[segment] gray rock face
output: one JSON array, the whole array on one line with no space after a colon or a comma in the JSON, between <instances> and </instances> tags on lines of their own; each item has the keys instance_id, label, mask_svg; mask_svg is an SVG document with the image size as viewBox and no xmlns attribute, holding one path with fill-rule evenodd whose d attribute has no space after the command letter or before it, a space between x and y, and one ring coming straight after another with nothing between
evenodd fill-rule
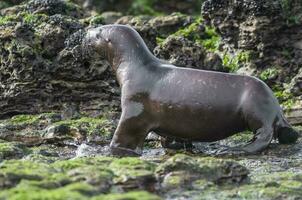
<instances>
[{"instance_id":1,"label":"gray rock face","mask_svg":"<svg viewBox=\"0 0 302 200\"><path fill-rule=\"evenodd\" d=\"M177 66L187 67L200 69L220 71L224 71L222 64L221 58L216 54L206 51L202 46L187 39L182 36L175 36L171 35L161 45L157 46L154 50L154 54L158 57L162 59L167 60L171 63Z\"/></svg>"},{"instance_id":2,"label":"gray rock face","mask_svg":"<svg viewBox=\"0 0 302 200\"><path fill-rule=\"evenodd\" d=\"M121 24L126 24L130 25L136 29L138 31L145 41L148 47L152 50L157 46L156 39L159 36L164 38L175 32L182 27L186 26L193 22L193 18L189 16L175 13L167 16L152 17L144 16L135 17L131 16L125 16L119 19L116 23Z\"/></svg>"},{"instance_id":3,"label":"gray rock face","mask_svg":"<svg viewBox=\"0 0 302 200\"><path fill-rule=\"evenodd\" d=\"M279 75L283 82L286 76L297 73L298 66L301 64L301 49L297 48L296 42L301 40L301 27L302 19L297 17L296 21L292 22L290 17L294 17L296 16L295 7L302 7L302 4L292 0L288 5L285 5L284 1L255 1L235 1L207 0L203 5L202 10L202 14L206 21L208 23L214 26L221 36L226 48L238 49L253 52L253 56L252 61L258 69L262 69L266 66L290 66L290 72L284 69L284 74ZM291 11L291 16L290 15L286 12Z\"/></svg>"},{"instance_id":4,"label":"gray rock face","mask_svg":"<svg viewBox=\"0 0 302 200\"><path fill-rule=\"evenodd\" d=\"M105 104L115 104L118 109L118 88L111 75L109 70L105 71L108 67L108 63L103 60L95 59L85 56L85 51L82 50L82 38L85 33L83 29L84 27L79 21L74 18L60 14L50 15L56 10L51 7L60 6L52 2L63 3L60 1L44 1L42 7L49 8L52 12L41 12L44 14L31 14L22 12L14 17L14 19L0 25L1 29L0 34L0 81L1 85L0 90L1 95L0 100L0 118L9 116L20 113L33 113L56 110L60 110L63 104L72 102L80 107L80 110L85 112L85 109L98 113ZM39 1L31 1L27 4L23 5L40 11Z\"/></svg>"}]
</instances>

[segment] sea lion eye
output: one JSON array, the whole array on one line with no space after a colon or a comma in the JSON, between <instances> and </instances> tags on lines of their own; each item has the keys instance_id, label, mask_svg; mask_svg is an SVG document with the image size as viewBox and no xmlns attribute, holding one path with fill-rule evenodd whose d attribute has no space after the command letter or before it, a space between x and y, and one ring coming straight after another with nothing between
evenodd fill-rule
<instances>
[{"instance_id":1,"label":"sea lion eye","mask_svg":"<svg viewBox=\"0 0 302 200\"><path fill-rule=\"evenodd\" d=\"M96 39L101 39L102 38L100 34L96 34Z\"/></svg>"}]
</instances>

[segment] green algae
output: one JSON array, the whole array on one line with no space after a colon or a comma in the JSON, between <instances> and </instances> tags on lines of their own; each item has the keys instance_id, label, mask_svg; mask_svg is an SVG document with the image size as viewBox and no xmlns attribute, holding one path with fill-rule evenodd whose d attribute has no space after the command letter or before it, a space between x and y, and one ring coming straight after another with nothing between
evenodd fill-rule
<instances>
[{"instance_id":1,"label":"green algae","mask_svg":"<svg viewBox=\"0 0 302 200\"><path fill-rule=\"evenodd\" d=\"M0 160L2 159L17 158L21 157L26 154L29 153L29 149L27 148L23 145L19 143L11 142L6 142L2 141L4 142L0 142Z\"/></svg>"},{"instance_id":2,"label":"green algae","mask_svg":"<svg viewBox=\"0 0 302 200\"><path fill-rule=\"evenodd\" d=\"M50 118L57 114L53 113L41 113L43 114L32 115L28 114L16 115L9 119L5 120L0 120L0 123L6 124L19 125L29 125L38 123L46 119L46 118Z\"/></svg>"},{"instance_id":3,"label":"green algae","mask_svg":"<svg viewBox=\"0 0 302 200\"><path fill-rule=\"evenodd\" d=\"M232 160L226 159L220 159L208 157L193 157L182 154L177 154L175 155L159 165L156 169L156 173L159 175L166 174L170 172L181 171L188 171L193 174L199 178L205 179L209 181L212 181L216 183L221 183L226 181L229 179L233 180L233 176L238 178L238 182L240 182L247 177L248 171L247 169L236 162Z\"/></svg>"},{"instance_id":4,"label":"green algae","mask_svg":"<svg viewBox=\"0 0 302 200\"><path fill-rule=\"evenodd\" d=\"M202 33L200 33L200 29L203 24L203 19L201 18L196 18L195 21L188 26L180 29L172 35L179 36L183 36L188 39L193 41L201 45L207 50L213 52L214 52L218 49L221 39L219 35L216 32L214 28L207 26L205 26L205 31ZM157 41L161 42L160 40Z\"/></svg>"},{"instance_id":5,"label":"green algae","mask_svg":"<svg viewBox=\"0 0 302 200\"><path fill-rule=\"evenodd\" d=\"M0 16L0 26L3 25L5 25L13 21L16 21L17 20L17 16L15 15L9 15L5 16Z\"/></svg>"},{"instance_id":6,"label":"green algae","mask_svg":"<svg viewBox=\"0 0 302 200\"><path fill-rule=\"evenodd\" d=\"M112 132L113 127L112 126L112 122L111 122L107 119L104 117L99 118L85 117L81 117L83 118L76 119L64 120L53 124L56 125L66 125L73 128L80 128L86 130L87 133L85 134L90 135L98 135L103 136L109 139L110 139L113 133Z\"/></svg>"},{"instance_id":7,"label":"green algae","mask_svg":"<svg viewBox=\"0 0 302 200\"><path fill-rule=\"evenodd\" d=\"M89 184L81 183L76 183L65 186L60 188L52 189L48 190L33 186L27 182L23 181L16 187L6 191L0 192L0 199L25 200L61 200L70 199L77 200L88 199L88 195L86 194L91 194L95 193L95 189L91 186Z\"/></svg>"},{"instance_id":8,"label":"green algae","mask_svg":"<svg viewBox=\"0 0 302 200\"><path fill-rule=\"evenodd\" d=\"M10 120L11 123L14 124L31 124L38 121L39 119L39 115L15 115L17 116L13 116Z\"/></svg>"},{"instance_id":9,"label":"green algae","mask_svg":"<svg viewBox=\"0 0 302 200\"><path fill-rule=\"evenodd\" d=\"M261 74L259 76L260 79L264 81L276 78L280 72L281 71L276 68L278 67L270 67L272 68L268 68L261 72Z\"/></svg>"},{"instance_id":10,"label":"green algae","mask_svg":"<svg viewBox=\"0 0 302 200\"><path fill-rule=\"evenodd\" d=\"M279 101L282 107L287 110L292 108L295 104L296 100L293 95L293 94L286 90L281 86L277 84L273 86L272 89L274 93L274 94Z\"/></svg>"},{"instance_id":11,"label":"green algae","mask_svg":"<svg viewBox=\"0 0 302 200\"><path fill-rule=\"evenodd\" d=\"M140 158L124 157L126 158L117 159L112 162L109 166L109 167L114 173L116 177L114 180L116 183L123 182L127 182L128 180L146 177L151 177L149 178L155 177L153 173L155 169L156 165L153 163L139 159Z\"/></svg>"},{"instance_id":12,"label":"green algae","mask_svg":"<svg viewBox=\"0 0 302 200\"><path fill-rule=\"evenodd\" d=\"M17 14L8 15L4 16L0 16L0 25L4 25L8 24L12 22L21 22L35 26L36 26L42 23L48 19L48 16L44 14L34 14L24 11L26 12L21 12Z\"/></svg>"},{"instance_id":13,"label":"green algae","mask_svg":"<svg viewBox=\"0 0 302 200\"><path fill-rule=\"evenodd\" d=\"M229 52L224 52L222 56L223 66L230 72L236 72L241 66L250 62L251 58L251 52L247 51L237 51L237 52L233 54L227 53Z\"/></svg>"},{"instance_id":14,"label":"green algae","mask_svg":"<svg viewBox=\"0 0 302 200\"><path fill-rule=\"evenodd\" d=\"M92 200L161 200L161 198L153 194L151 194L145 191L131 191L131 192L120 194L112 194L104 195L92 198Z\"/></svg>"},{"instance_id":15,"label":"green algae","mask_svg":"<svg viewBox=\"0 0 302 200\"><path fill-rule=\"evenodd\" d=\"M63 169L61 170L66 171L80 167L94 165L103 166L104 168L108 167L108 166L114 159L113 157L99 156L95 157L86 157L73 159L67 160L58 161L52 164L53 167Z\"/></svg>"},{"instance_id":16,"label":"green algae","mask_svg":"<svg viewBox=\"0 0 302 200\"><path fill-rule=\"evenodd\" d=\"M234 144L237 144L246 143L252 140L254 136L254 134L253 133L249 131L245 131L245 132L238 133L226 139L229 143L230 142Z\"/></svg>"}]
</instances>

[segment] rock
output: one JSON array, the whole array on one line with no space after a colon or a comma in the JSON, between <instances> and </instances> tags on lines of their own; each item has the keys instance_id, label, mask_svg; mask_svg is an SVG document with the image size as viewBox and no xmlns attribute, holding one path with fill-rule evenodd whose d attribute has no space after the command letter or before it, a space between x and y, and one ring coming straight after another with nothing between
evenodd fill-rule
<instances>
[{"instance_id":1,"label":"rock","mask_svg":"<svg viewBox=\"0 0 302 200\"><path fill-rule=\"evenodd\" d=\"M83 25L73 18L57 14L50 16L42 14L29 14L25 12L20 12L17 16L13 15L12 20L2 21L0 36L0 52L1 86L0 91L2 95L0 99L1 105L0 118L6 118L13 115L23 113L34 113L52 110L61 110L63 103L74 102L78 105L80 111L89 111L100 114L104 107L109 107L102 102L110 100L110 104L118 110L119 100L119 91L115 81L112 78L111 72L107 69L109 65L103 59L101 61L87 57L82 48L82 39L85 33L83 30Z\"/></svg>"},{"instance_id":2,"label":"rock","mask_svg":"<svg viewBox=\"0 0 302 200\"><path fill-rule=\"evenodd\" d=\"M58 125L51 126L47 128L45 137L48 138L55 138L64 137L64 136L66 137L70 131L70 127L66 125L62 124Z\"/></svg>"},{"instance_id":3,"label":"rock","mask_svg":"<svg viewBox=\"0 0 302 200\"><path fill-rule=\"evenodd\" d=\"M156 45L156 37L160 37L164 38L175 32L180 28L184 26L188 25L193 22L193 18L189 16L176 13L173 13L173 14L166 16L151 17L147 16L140 16L136 17L132 16L125 16L116 21L116 23L121 24L126 24L130 25L136 29L140 34L143 38L150 50L154 49Z\"/></svg>"},{"instance_id":4,"label":"rock","mask_svg":"<svg viewBox=\"0 0 302 200\"><path fill-rule=\"evenodd\" d=\"M46 114L34 115L17 115L10 119L0 121L0 139L4 139L10 141L19 141L27 145L36 145L44 143L67 144L65 143L73 142L80 143L84 141L87 141L91 143L104 144L108 144L110 141L113 133L115 129L115 123L105 117L97 118L81 117L77 119L62 120L61 115L54 113L44 113Z\"/></svg>"},{"instance_id":5,"label":"rock","mask_svg":"<svg viewBox=\"0 0 302 200\"><path fill-rule=\"evenodd\" d=\"M130 192L121 194L111 194L99 196L94 198L94 200L106 200L111 199L116 200L123 199L140 200L159 200L163 199L154 194L151 194L145 191L132 191L134 192Z\"/></svg>"},{"instance_id":6,"label":"rock","mask_svg":"<svg viewBox=\"0 0 302 200\"><path fill-rule=\"evenodd\" d=\"M213 182L217 184L230 183L240 183L246 180L248 173L249 173L247 169L234 161L230 160L211 158L196 158L181 154L176 154L163 163L159 165L156 169L156 173L163 182L164 186L168 186L168 189L175 184L171 185L171 181L168 181L172 175L174 181L184 184L181 186L188 188L192 187L191 183L200 179L204 179L208 181ZM178 187L176 183L175 186Z\"/></svg>"},{"instance_id":7,"label":"rock","mask_svg":"<svg viewBox=\"0 0 302 200\"><path fill-rule=\"evenodd\" d=\"M170 14L174 12L178 12L186 14L195 15L200 11L200 1L184 0L168 0L163 2L158 0L145 1L133 0L117 1L119 0L105 0L101 1L93 0L72 0L81 6L86 10L92 13L102 13L107 11L111 11L120 12L124 14L139 15L151 15L166 14Z\"/></svg>"},{"instance_id":8,"label":"rock","mask_svg":"<svg viewBox=\"0 0 302 200\"><path fill-rule=\"evenodd\" d=\"M290 84L290 92L294 94L296 96L302 96L302 69L300 69L298 73L292 80Z\"/></svg>"},{"instance_id":9,"label":"rock","mask_svg":"<svg viewBox=\"0 0 302 200\"><path fill-rule=\"evenodd\" d=\"M99 16L104 20L102 20L104 24L114 24L117 20L123 16L122 13L116 12L104 12Z\"/></svg>"},{"instance_id":10,"label":"rock","mask_svg":"<svg viewBox=\"0 0 302 200\"><path fill-rule=\"evenodd\" d=\"M109 168L112 170L117 177L114 179L114 183L121 186L124 190L135 189L142 189L150 191L153 191L155 186L156 181L155 177L153 173L156 166L152 163L138 159L139 158L130 158L125 157L114 161L110 164Z\"/></svg>"},{"instance_id":11,"label":"rock","mask_svg":"<svg viewBox=\"0 0 302 200\"><path fill-rule=\"evenodd\" d=\"M158 57L162 59L167 60L171 63L177 66L193 68L209 70L220 71L224 71L220 57L216 54L208 52L204 49L204 47L187 39L183 36L173 36L173 35L167 38L161 45L157 46L154 50L154 54Z\"/></svg>"},{"instance_id":12,"label":"rock","mask_svg":"<svg viewBox=\"0 0 302 200\"><path fill-rule=\"evenodd\" d=\"M93 166L84 166L86 167L81 167L73 169L67 172L67 175L70 176L72 181L77 182L84 182L97 188L97 191L102 193L107 192L108 192L111 187L113 184L113 177L114 175L112 171L105 169L104 171L103 167Z\"/></svg>"},{"instance_id":13,"label":"rock","mask_svg":"<svg viewBox=\"0 0 302 200\"><path fill-rule=\"evenodd\" d=\"M18 143L7 142L0 140L0 163L1 161L1 160L16 159L21 158L30 151L23 145L24 144Z\"/></svg>"},{"instance_id":14,"label":"rock","mask_svg":"<svg viewBox=\"0 0 302 200\"><path fill-rule=\"evenodd\" d=\"M52 15L56 14L69 15L73 17L77 17L78 18L83 16L83 14L81 10L74 4L66 1L58 0L46 0L48 1L42 0L32 0L25 4L24 8L28 11L35 14L41 14Z\"/></svg>"}]
</instances>

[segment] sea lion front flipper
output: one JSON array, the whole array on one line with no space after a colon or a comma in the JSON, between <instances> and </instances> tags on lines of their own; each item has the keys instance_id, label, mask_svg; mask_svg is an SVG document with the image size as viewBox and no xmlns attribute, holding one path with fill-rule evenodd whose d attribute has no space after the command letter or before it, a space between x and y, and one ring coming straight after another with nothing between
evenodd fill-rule
<instances>
[{"instance_id":1,"label":"sea lion front flipper","mask_svg":"<svg viewBox=\"0 0 302 200\"><path fill-rule=\"evenodd\" d=\"M136 117L129 118L125 118L126 114L123 112L120 120L116 130L113 137L110 146L112 155L124 156L128 155L131 156L136 155L134 154L140 155L141 153L144 141L149 131L143 121L142 121Z\"/></svg>"}]
</instances>

